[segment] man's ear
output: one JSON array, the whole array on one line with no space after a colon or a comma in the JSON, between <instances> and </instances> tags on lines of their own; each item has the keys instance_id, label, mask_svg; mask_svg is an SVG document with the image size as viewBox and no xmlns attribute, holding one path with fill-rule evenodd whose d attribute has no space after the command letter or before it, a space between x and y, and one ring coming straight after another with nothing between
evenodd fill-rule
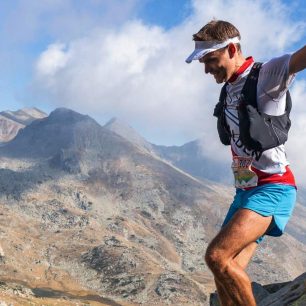
<instances>
[{"instance_id":1,"label":"man's ear","mask_svg":"<svg viewBox=\"0 0 306 306\"><path fill-rule=\"evenodd\" d=\"M237 51L236 46L232 43L231 42L228 46L228 50L230 58L234 57L234 56Z\"/></svg>"}]
</instances>

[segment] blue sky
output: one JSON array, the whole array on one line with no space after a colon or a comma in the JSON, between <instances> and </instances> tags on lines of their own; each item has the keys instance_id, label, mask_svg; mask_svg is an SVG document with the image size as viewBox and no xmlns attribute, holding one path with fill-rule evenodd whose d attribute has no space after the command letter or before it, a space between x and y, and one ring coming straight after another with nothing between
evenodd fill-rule
<instances>
[{"instance_id":1,"label":"blue sky","mask_svg":"<svg viewBox=\"0 0 306 306\"><path fill-rule=\"evenodd\" d=\"M185 19L192 13L192 8L191 1L181 0L172 1L162 0L148 0L145 5L142 6L137 15L148 24L156 25L156 24L168 29L181 23Z\"/></svg>"},{"instance_id":2,"label":"blue sky","mask_svg":"<svg viewBox=\"0 0 306 306\"><path fill-rule=\"evenodd\" d=\"M305 1L257 0L226 0L87 0L13 0L0 2L0 36L1 40L0 59L0 97L3 109L15 110L19 108L35 106L47 112L51 111L57 107L68 107L80 112L88 114L103 123L115 116L124 120L134 127L151 142L170 145L181 144L204 135L214 123L209 117L220 88L203 74L203 68L196 64L188 65L183 62L194 46L190 36L212 18L228 19L238 26L242 34L242 44L245 55L253 55L259 60L266 60L273 56L296 50L306 42L305 26L306 6ZM306 80L306 71L297 76L298 81ZM298 83L304 93L303 83Z\"/></svg>"}]
</instances>

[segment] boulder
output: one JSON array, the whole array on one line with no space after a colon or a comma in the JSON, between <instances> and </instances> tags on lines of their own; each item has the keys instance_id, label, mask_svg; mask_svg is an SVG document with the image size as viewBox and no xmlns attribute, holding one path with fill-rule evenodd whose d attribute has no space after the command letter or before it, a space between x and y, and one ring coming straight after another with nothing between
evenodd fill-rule
<instances>
[{"instance_id":1,"label":"boulder","mask_svg":"<svg viewBox=\"0 0 306 306\"><path fill-rule=\"evenodd\" d=\"M280 284L271 284L262 286L256 282L252 283L253 292L258 306L306 306L306 273L304 273L292 281ZM217 293L212 293L210 296L210 306L220 306Z\"/></svg>"}]
</instances>

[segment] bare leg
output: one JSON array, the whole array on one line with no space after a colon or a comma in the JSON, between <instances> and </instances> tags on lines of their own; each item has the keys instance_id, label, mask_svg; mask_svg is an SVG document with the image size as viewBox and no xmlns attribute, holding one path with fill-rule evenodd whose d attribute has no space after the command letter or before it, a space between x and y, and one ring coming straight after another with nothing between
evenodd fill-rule
<instances>
[{"instance_id":1,"label":"bare leg","mask_svg":"<svg viewBox=\"0 0 306 306\"><path fill-rule=\"evenodd\" d=\"M238 254L234 259L238 265L240 265L241 268L245 270L250 260L256 249L258 243L254 242L252 243L251 243ZM228 293L226 291L222 284L216 279L215 278L215 282L218 294L219 301L221 306L235 306L235 304Z\"/></svg>"},{"instance_id":2,"label":"bare leg","mask_svg":"<svg viewBox=\"0 0 306 306\"><path fill-rule=\"evenodd\" d=\"M228 304L233 301L235 306L255 306L256 304L252 291L250 279L242 266L246 266L248 261L252 255L246 256L238 255L243 250L248 247L255 250L253 243L261 236L265 233L271 223L272 217L264 217L248 209L239 209L231 220L225 227L221 229L220 233L216 236L208 247L206 252L205 259L209 267L212 271L216 279L222 286L231 299L226 301L226 296L224 302ZM252 247L248 246L252 243ZM238 261L235 261L236 256Z\"/></svg>"},{"instance_id":3,"label":"bare leg","mask_svg":"<svg viewBox=\"0 0 306 306\"><path fill-rule=\"evenodd\" d=\"M218 298L221 306L235 306L235 305L229 294L227 292L221 283L216 279L215 278L215 282L218 295Z\"/></svg>"}]
</instances>

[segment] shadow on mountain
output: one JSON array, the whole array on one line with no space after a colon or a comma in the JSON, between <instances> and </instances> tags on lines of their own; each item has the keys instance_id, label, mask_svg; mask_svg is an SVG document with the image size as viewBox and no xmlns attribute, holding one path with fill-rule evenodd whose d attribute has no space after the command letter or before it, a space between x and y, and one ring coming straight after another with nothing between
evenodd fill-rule
<instances>
[{"instance_id":1,"label":"shadow on mountain","mask_svg":"<svg viewBox=\"0 0 306 306\"><path fill-rule=\"evenodd\" d=\"M53 179L49 174L42 172L39 166L35 167L25 170L21 171L15 171L8 169L0 169L0 182L1 180L0 189L0 195L5 197L6 199L19 200L21 199L22 194L29 190L33 190L37 186L49 180Z\"/></svg>"}]
</instances>

